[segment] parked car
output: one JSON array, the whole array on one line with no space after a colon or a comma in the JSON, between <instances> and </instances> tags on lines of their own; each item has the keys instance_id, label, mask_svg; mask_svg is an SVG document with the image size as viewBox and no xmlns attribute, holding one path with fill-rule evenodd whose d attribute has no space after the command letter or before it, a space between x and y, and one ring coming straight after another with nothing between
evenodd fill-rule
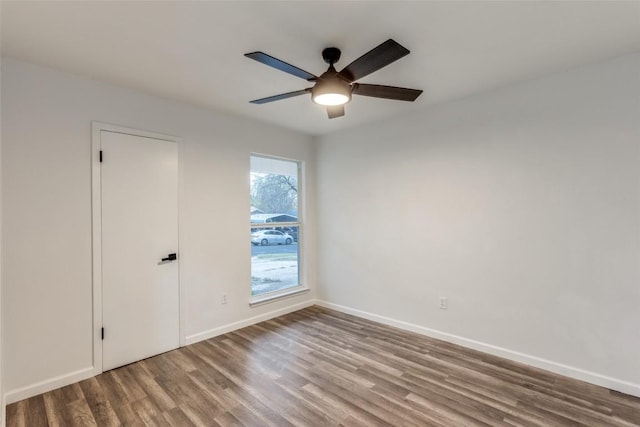
<instances>
[{"instance_id":1,"label":"parked car","mask_svg":"<svg viewBox=\"0 0 640 427\"><path fill-rule=\"evenodd\" d=\"M293 243L293 237L288 234L282 232L277 230L261 230L251 234L251 243L254 245L261 245L263 246L275 244L284 244L288 245Z\"/></svg>"},{"instance_id":2,"label":"parked car","mask_svg":"<svg viewBox=\"0 0 640 427\"><path fill-rule=\"evenodd\" d=\"M294 242L297 242L298 240L298 228L296 227L286 227L282 228L279 228L277 229L283 232L283 233L288 234L293 238Z\"/></svg>"}]
</instances>

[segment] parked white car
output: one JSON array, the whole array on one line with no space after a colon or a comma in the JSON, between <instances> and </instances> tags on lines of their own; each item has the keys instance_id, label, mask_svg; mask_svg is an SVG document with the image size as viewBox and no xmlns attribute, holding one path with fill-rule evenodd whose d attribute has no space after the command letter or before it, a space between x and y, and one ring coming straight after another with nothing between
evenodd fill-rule
<instances>
[{"instance_id":1,"label":"parked white car","mask_svg":"<svg viewBox=\"0 0 640 427\"><path fill-rule=\"evenodd\" d=\"M289 245L294 241L293 237L288 234L282 232L277 230L261 230L251 234L251 243L254 245L262 245L262 246L278 244L284 244Z\"/></svg>"}]
</instances>

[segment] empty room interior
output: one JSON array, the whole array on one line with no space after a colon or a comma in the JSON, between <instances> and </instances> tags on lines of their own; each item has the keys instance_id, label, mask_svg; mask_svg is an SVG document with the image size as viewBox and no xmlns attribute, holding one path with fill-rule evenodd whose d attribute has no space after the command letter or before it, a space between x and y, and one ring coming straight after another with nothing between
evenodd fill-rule
<instances>
[{"instance_id":1,"label":"empty room interior","mask_svg":"<svg viewBox=\"0 0 640 427\"><path fill-rule=\"evenodd\" d=\"M0 390L3 426L640 426L640 1L0 1L1 34L0 93Z\"/></svg>"}]
</instances>

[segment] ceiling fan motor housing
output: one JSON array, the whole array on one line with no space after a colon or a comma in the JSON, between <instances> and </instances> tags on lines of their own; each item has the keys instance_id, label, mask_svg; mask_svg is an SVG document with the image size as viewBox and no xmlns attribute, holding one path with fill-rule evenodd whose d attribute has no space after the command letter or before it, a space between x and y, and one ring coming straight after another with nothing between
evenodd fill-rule
<instances>
[{"instance_id":1,"label":"ceiling fan motor housing","mask_svg":"<svg viewBox=\"0 0 640 427\"><path fill-rule=\"evenodd\" d=\"M340 58L341 54L341 52L338 48L334 47L327 47L329 48L325 48L322 52L322 55L325 62L331 65L332 65L338 62Z\"/></svg>"}]
</instances>

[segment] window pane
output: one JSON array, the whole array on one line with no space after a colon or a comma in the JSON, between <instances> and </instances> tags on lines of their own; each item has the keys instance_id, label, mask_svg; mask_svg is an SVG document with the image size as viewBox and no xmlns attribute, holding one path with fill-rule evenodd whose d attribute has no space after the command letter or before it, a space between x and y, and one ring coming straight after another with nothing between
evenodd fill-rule
<instances>
[{"instance_id":1,"label":"window pane","mask_svg":"<svg viewBox=\"0 0 640 427\"><path fill-rule=\"evenodd\" d=\"M252 223L277 222L298 222L298 189L297 176L265 173L257 173L251 172L251 197Z\"/></svg>"},{"instance_id":2,"label":"window pane","mask_svg":"<svg viewBox=\"0 0 640 427\"><path fill-rule=\"evenodd\" d=\"M298 183L298 162L289 161L255 156L251 156L250 196L251 200L251 226L252 296L300 285L298 237L298 202L299 198ZM277 223L290 223L286 226L279 227Z\"/></svg>"},{"instance_id":3,"label":"window pane","mask_svg":"<svg viewBox=\"0 0 640 427\"><path fill-rule=\"evenodd\" d=\"M251 245L252 277L252 296L284 289L299 285L299 251L297 239L298 233L298 227L291 227L291 233L283 230L283 234L268 235L269 230L260 230L252 232Z\"/></svg>"}]
</instances>

